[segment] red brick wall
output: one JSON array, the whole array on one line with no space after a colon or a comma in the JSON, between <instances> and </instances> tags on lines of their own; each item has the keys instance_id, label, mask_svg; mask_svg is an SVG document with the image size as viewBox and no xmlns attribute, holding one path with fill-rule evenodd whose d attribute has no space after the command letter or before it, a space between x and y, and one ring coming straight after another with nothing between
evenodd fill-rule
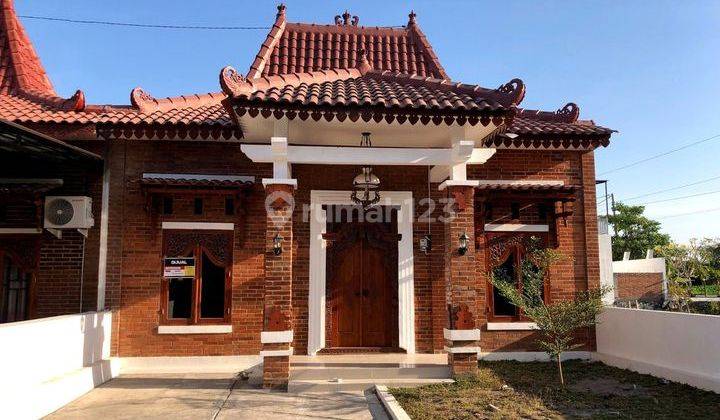
<instances>
[{"instance_id":1,"label":"red brick wall","mask_svg":"<svg viewBox=\"0 0 720 420\"><path fill-rule=\"evenodd\" d=\"M111 168L110 228L107 283L107 305L117 310L113 334L114 355L127 356L251 354L259 353L263 311L265 226L264 192L259 185L245 204L246 216L236 230L232 286L232 333L213 335L157 335L159 324L162 220L190 220L240 223L237 216L225 216L220 202L206 201L207 212L202 216L191 215L190 202L176 201L175 215L151 217L145 210L145 200L136 181L145 172L226 174L231 175L255 175L258 179L270 176L271 165L256 165L249 162L236 145L195 142L165 142L113 141L109 152ZM560 249L571 257L552 272L551 295L553 299L571 298L575 292L587 288L588 280L596 281L596 244L584 239L595 229L594 207L586 212L582 202L594 203L594 177L591 173L593 155L574 152L500 151L487 163L469 168L470 179L558 179L583 187L575 212L559 230ZM309 224L302 220L302 204L309 204L310 189L347 190L359 168L355 166L332 167L307 165L293 165L293 176L298 179L299 188L296 192L296 212L293 217L293 325L295 354L305 354L307 343L307 306L309 283ZM416 243L428 230L427 223L416 223L414 232L415 266L416 347L418 352L441 352L443 347L442 329L447 323L444 257L443 223L433 223L430 227L433 239L433 251L427 256L420 252ZM477 270L478 316L482 330L482 350L536 350L533 334L526 332L490 332L485 330L485 270ZM376 167L375 171L383 182L383 190L411 191L416 201L416 217L428 208L418 202L428 194L427 167ZM475 256L478 267L485 267L484 249L478 249ZM435 200L444 195L434 183L429 190ZM435 216L443 212L442 206L437 206ZM586 228L585 219L592 224Z\"/></svg>"},{"instance_id":2,"label":"red brick wall","mask_svg":"<svg viewBox=\"0 0 720 420\"><path fill-rule=\"evenodd\" d=\"M539 180L562 180L567 185L578 185L582 187L575 205L573 215L567 218L567 225L558 222L558 250L569 257L557 264L550 274L550 300L571 299L577 291L586 290L589 284L599 286L599 264L595 207L594 160L592 153L552 151L533 151L499 150L486 164L468 167L468 179ZM487 313L482 313L479 318L482 326L481 339L481 351L539 351L535 341L537 334L527 331L486 331ZM487 276L484 270L479 270L481 308L487 300ZM477 250L476 261L480 267L486 267L485 250L481 245ZM585 332L580 335L580 340L588 342L590 348L595 345L591 332Z\"/></svg>"},{"instance_id":3,"label":"red brick wall","mask_svg":"<svg viewBox=\"0 0 720 420\"><path fill-rule=\"evenodd\" d=\"M616 295L616 299L626 299L646 301L659 301L662 297L662 283L663 277L662 273L615 273L614 276Z\"/></svg>"},{"instance_id":4,"label":"red brick wall","mask_svg":"<svg viewBox=\"0 0 720 420\"><path fill-rule=\"evenodd\" d=\"M265 211L264 206L264 192L261 186L256 186L243 206L246 215L227 216L224 212L224 196L209 196L204 199L204 215L192 215L192 196L175 196L173 215L150 215L145 209L146 200L137 181L146 172L175 173L192 173L269 176L270 165L254 166L240 151L239 145L195 142L131 142L114 141L110 153L112 157L110 239L108 259L107 305L117 310L113 325L113 352L119 356L202 355L257 354L260 350L264 288ZM182 221L231 222L236 224L233 249L231 334L158 335L157 331L161 294L161 278L162 232L161 225L163 221Z\"/></svg>"}]
</instances>

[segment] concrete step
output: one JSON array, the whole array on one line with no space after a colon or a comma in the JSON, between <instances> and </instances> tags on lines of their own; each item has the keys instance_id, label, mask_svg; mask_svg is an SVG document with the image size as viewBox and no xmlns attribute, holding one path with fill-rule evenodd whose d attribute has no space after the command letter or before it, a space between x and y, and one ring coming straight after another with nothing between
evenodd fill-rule
<instances>
[{"instance_id":1,"label":"concrete step","mask_svg":"<svg viewBox=\"0 0 720 420\"><path fill-rule=\"evenodd\" d=\"M339 381L327 380L290 380L288 387L288 392L295 393L345 392L358 391L364 391L373 387L377 384L381 384L390 387L414 387L434 384L453 383L454 379L440 378L424 379L402 378L380 378L376 379L343 379Z\"/></svg>"},{"instance_id":2,"label":"concrete step","mask_svg":"<svg viewBox=\"0 0 720 420\"><path fill-rule=\"evenodd\" d=\"M400 379L446 379L452 377L449 367L445 365L435 365L431 364L423 365L373 364L352 364L333 363L329 364L291 365L290 380L334 380L338 379L351 380L395 378Z\"/></svg>"}]
</instances>

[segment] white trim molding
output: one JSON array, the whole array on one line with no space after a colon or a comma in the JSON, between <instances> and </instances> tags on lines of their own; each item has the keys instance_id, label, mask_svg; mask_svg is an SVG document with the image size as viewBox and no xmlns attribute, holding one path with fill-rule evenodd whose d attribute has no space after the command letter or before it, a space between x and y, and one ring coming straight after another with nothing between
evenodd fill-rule
<instances>
[{"instance_id":1,"label":"white trim molding","mask_svg":"<svg viewBox=\"0 0 720 420\"><path fill-rule=\"evenodd\" d=\"M442 191L448 187L459 186L476 187L479 185L477 180L449 180L443 182L439 185L438 189Z\"/></svg>"},{"instance_id":2,"label":"white trim molding","mask_svg":"<svg viewBox=\"0 0 720 420\"><path fill-rule=\"evenodd\" d=\"M308 303L308 355L314 355L325 346L326 278L326 244L322 237L326 229L326 213L323 209L323 205L353 205L349 191L312 190L310 196L310 279ZM398 308L399 346L409 354L415 354L414 270L413 251L413 201L412 192L402 191L380 191L381 201L378 205L398 206L398 233L402 235L398 245Z\"/></svg>"},{"instance_id":3,"label":"white trim molding","mask_svg":"<svg viewBox=\"0 0 720 420\"><path fill-rule=\"evenodd\" d=\"M496 185L500 184L505 185L524 185L561 186L565 185L564 181L560 180L480 180L478 185Z\"/></svg>"},{"instance_id":4,"label":"white trim molding","mask_svg":"<svg viewBox=\"0 0 720 420\"><path fill-rule=\"evenodd\" d=\"M158 327L158 334L226 334L232 332L232 325L162 325Z\"/></svg>"},{"instance_id":5,"label":"white trim molding","mask_svg":"<svg viewBox=\"0 0 720 420\"><path fill-rule=\"evenodd\" d=\"M0 228L0 235L5 234L38 234L42 233L42 229L34 228Z\"/></svg>"},{"instance_id":6,"label":"white trim molding","mask_svg":"<svg viewBox=\"0 0 720 420\"><path fill-rule=\"evenodd\" d=\"M293 339L293 330L287 330L283 331L261 331L261 344L286 343L292 343Z\"/></svg>"},{"instance_id":7,"label":"white trim molding","mask_svg":"<svg viewBox=\"0 0 720 420\"><path fill-rule=\"evenodd\" d=\"M524 331L537 330L538 328L536 323L530 322L487 322L487 331Z\"/></svg>"},{"instance_id":8,"label":"white trim molding","mask_svg":"<svg viewBox=\"0 0 720 420\"><path fill-rule=\"evenodd\" d=\"M444 349L447 353L452 354L479 354L480 352L480 347L476 346L455 347L451 347L445 346Z\"/></svg>"},{"instance_id":9,"label":"white trim molding","mask_svg":"<svg viewBox=\"0 0 720 420\"><path fill-rule=\"evenodd\" d=\"M545 224L485 224L484 228L486 232L549 232L549 225Z\"/></svg>"},{"instance_id":10,"label":"white trim molding","mask_svg":"<svg viewBox=\"0 0 720 420\"><path fill-rule=\"evenodd\" d=\"M293 354L293 347L288 348L290 349L282 350L261 350L260 352L260 356L263 357L269 357L288 356L292 356Z\"/></svg>"},{"instance_id":11,"label":"white trim molding","mask_svg":"<svg viewBox=\"0 0 720 420\"><path fill-rule=\"evenodd\" d=\"M296 188L298 184L296 179L291 179L269 178L263 178L262 181L262 185L265 187L269 185L288 185L292 186Z\"/></svg>"},{"instance_id":12,"label":"white trim molding","mask_svg":"<svg viewBox=\"0 0 720 420\"><path fill-rule=\"evenodd\" d=\"M167 230L234 230L234 223L223 223L201 222L162 222L162 229Z\"/></svg>"},{"instance_id":13,"label":"white trim molding","mask_svg":"<svg viewBox=\"0 0 720 420\"><path fill-rule=\"evenodd\" d=\"M460 163L481 164L488 160L496 151L491 148L473 148L474 142L465 140L461 145L464 153L460 155L451 148L412 148L382 147L367 148L335 146L314 146L288 145L285 150L287 163L294 164L347 165L392 165L415 166L450 165ZM241 150L252 161L258 163L275 163L282 152L279 148L278 137L275 144L241 144Z\"/></svg>"},{"instance_id":14,"label":"white trim molding","mask_svg":"<svg viewBox=\"0 0 720 420\"><path fill-rule=\"evenodd\" d=\"M443 330L445 340L458 341L475 341L480 340L480 329L452 330L445 328Z\"/></svg>"}]
</instances>

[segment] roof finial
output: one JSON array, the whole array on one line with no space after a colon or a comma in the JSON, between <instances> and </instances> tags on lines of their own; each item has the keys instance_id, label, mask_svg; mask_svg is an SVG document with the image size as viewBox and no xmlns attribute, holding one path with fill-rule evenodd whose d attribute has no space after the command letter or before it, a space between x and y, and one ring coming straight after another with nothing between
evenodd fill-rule
<instances>
[{"instance_id":1,"label":"roof finial","mask_svg":"<svg viewBox=\"0 0 720 420\"><path fill-rule=\"evenodd\" d=\"M334 19L337 26L348 25L357 26L359 22L359 17L351 15L346 9L342 15L336 15Z\"/></svg>"},{"instance_id":2,"label":"roof finial","mask_svg":"<svg viewBox=\"0 0 720 420\"><path fill-rule=\"evenodd\" d=\"M284 3L280 3L277 7L278 12L277 13L276 18L284 17L285 16L286 6Z\"/></svg>"},{"instance_id":3,"label":"roof finial","mask_svg":"<svg viewBox=\"0 0 720 420\"><path fill-rule=\"evenodd\" d=\"M415 25L416 23L415 17L417 16L413 9L410 13L408 16L409 16L408 26Z\"/></svg>"}]
</instances>

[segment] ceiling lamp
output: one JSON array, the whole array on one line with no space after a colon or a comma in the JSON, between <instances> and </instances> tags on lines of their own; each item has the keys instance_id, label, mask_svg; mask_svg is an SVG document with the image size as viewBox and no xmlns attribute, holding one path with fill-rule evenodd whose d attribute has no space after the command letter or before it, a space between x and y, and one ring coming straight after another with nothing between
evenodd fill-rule
<instances>
[{"instance_id":1,"label":"ceiling lamp","mask_svg":"<svg viewBox=\"0 0 720 420\"><path fill-rule=\"evenodd\" d=\"M352 201L366 209L379 202L380 198L379 190L380 184L380 180L372 171L372 167L363 167L361 173L354 178L353 183L353 190L351 196ZM371 133L363 131L360 146L368 148L372 146L370 138Z\"/></svg>"}]
</instances>

